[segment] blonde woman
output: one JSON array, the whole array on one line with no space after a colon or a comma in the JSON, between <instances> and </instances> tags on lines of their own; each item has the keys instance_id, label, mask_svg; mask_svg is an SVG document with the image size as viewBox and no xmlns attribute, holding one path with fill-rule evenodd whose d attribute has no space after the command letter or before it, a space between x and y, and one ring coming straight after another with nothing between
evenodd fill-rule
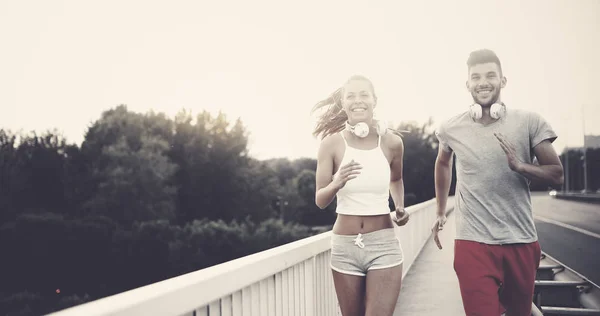
<instances>
[{"instance_id":1,"label":"blonde woman","mask_svg":"<svg viewBox=\"0 0 600 316\"><path fill-rule=\"evenodd\" d=\"M401 226L408 222L409 215L404 209L403 160L403 142L400 136L389 132L385 125L375 120L372 114L378 102L372 82L364 76L353 76L328 98L318 103L312 110L326 109L319 119L313 134L322 138L318 154L316 176L316 205L324 210L337 196L336 218L332 233L331 265L336 292L342 314L346 316L361 315L392 315L398 298L401 286L403 255L400 243L394 232L394 222ZM390 217L389 199L390 193L396 208Z\"/></svg>"}]
</instances>

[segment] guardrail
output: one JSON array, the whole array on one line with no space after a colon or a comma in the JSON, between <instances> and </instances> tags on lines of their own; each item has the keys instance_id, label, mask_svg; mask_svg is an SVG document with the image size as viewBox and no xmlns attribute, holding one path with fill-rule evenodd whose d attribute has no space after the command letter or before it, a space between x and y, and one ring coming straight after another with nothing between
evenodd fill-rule
<instances>
[{"instance_id":1,"label":"guardrail","mask_svg":"<svg viewBox=\"0 0 600 316\"><path fill-rule=\"evenodd\" d=\"M600 203L600 193L596 192L582 193L572 192L568 192L552 191L548 194L555 198L567 200L580 201L596 203Z\"/></svg>"},{"instance_id":2,"label":"guardrail","mask_svg":"<svg viewBox=\"0 0 600 316\"><path fill-rule=\"evenodd\" d=\"M535 306L533 306L536 316L541 315L550 315L554 316L571 315L593 315L600 316L600 287L585 277L556 259L542 252L542 258L536 274L534 301Z\"/></svg>"},{"instance_id":3,"label":"guardrail","mask_svg":"<svg viewBox=\"0 0 600 316\"><path fill-rule=\"evenodd\" d=\"M257 315L263 316L274 315L337 315L339 311L329 264L331 231L317 235L201 270L193 272L77 306L50 314L52 316L72 316L76 315L97 316L118 316L159 315L192 316L237 315ZM403 276L407 273L430 236L436 208L435 199L406 208L411 215L409 223L402 227L396 227L395 231L401 242L404 254L404 263ZM451 196L448 201L449 210L454 203Z\"/></svg>"}]
</instances>

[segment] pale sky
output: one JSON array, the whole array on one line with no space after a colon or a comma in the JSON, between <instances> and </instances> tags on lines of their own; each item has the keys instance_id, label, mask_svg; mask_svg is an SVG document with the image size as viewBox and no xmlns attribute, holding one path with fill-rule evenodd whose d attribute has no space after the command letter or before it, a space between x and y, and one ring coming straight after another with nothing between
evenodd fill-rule
<instances>
[{"instance_id":1,"label":"pale sky","mask_svg":"<svg viewBox=\"0 0 600 316\"><path fill-rule=\"evenodd\" d=\"M379 99L377 114L395 124L401 121L425 122L431 115L435 123L467 109L472 100L465 87L467 73L466 60L470 51L481 48L492 48L500 57L508 82L502 97L507 106L540 112L559 134L555 147L560 152L564 146L580 146L583 142L583 121L587 134L600 134L600 23L600 0L406 1L364 1L334 0L284 1L280 0L226 1L150 1L146 0L92 1L0 0L0 128L26 131L58 128L70 141L80 144L87 126L99 117L103 111L123 103L136 112L159 111L172 117L183 108L199 113L203 110L225 112L232 121L240 116L250 133L250 154L259 159L275 157L316 157L318 142L311 134L315 122L309 111L315 103L326 97L353 74L362 74L372 79Z\"/></svg>"}]
</instances>

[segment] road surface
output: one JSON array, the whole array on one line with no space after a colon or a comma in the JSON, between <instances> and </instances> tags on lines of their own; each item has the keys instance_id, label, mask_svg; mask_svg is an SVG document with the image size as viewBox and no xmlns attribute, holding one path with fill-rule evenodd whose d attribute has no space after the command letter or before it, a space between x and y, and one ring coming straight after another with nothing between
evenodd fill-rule
<instances>
[{"instance_id":1,"label":"road surface","mask_svg":"<svg viewBox=\"0 0 600 316\"><path fill-rule=\"evenodd\" d=\"M539 241L543 251L586 277L600 286L600 204L556 199L552 198L546 193L533 193L532 200L535 222L538 231Z\"/></svg>"}]
</instances>

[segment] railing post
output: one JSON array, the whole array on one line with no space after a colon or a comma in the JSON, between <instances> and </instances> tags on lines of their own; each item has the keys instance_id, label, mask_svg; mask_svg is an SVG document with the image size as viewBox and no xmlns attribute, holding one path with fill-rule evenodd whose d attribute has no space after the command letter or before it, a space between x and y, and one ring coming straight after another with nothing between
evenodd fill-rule
<instances>
[{"instance_id":1,"label":"railing post","mask_svg":"<svg viewBox=\"0 0 600 316\"><path fill-rule=\"evenodd\" d=\"M305 293L305 298L304 309L305 315L315 315L315 307L314 309L315 301L315 281L314 283L315 277L315 265L316 267L315 261L316 256L314 256L305 262L305 274L304 272L305 279L305 285L304 289Z\"/></svg>"}]
</instances>

